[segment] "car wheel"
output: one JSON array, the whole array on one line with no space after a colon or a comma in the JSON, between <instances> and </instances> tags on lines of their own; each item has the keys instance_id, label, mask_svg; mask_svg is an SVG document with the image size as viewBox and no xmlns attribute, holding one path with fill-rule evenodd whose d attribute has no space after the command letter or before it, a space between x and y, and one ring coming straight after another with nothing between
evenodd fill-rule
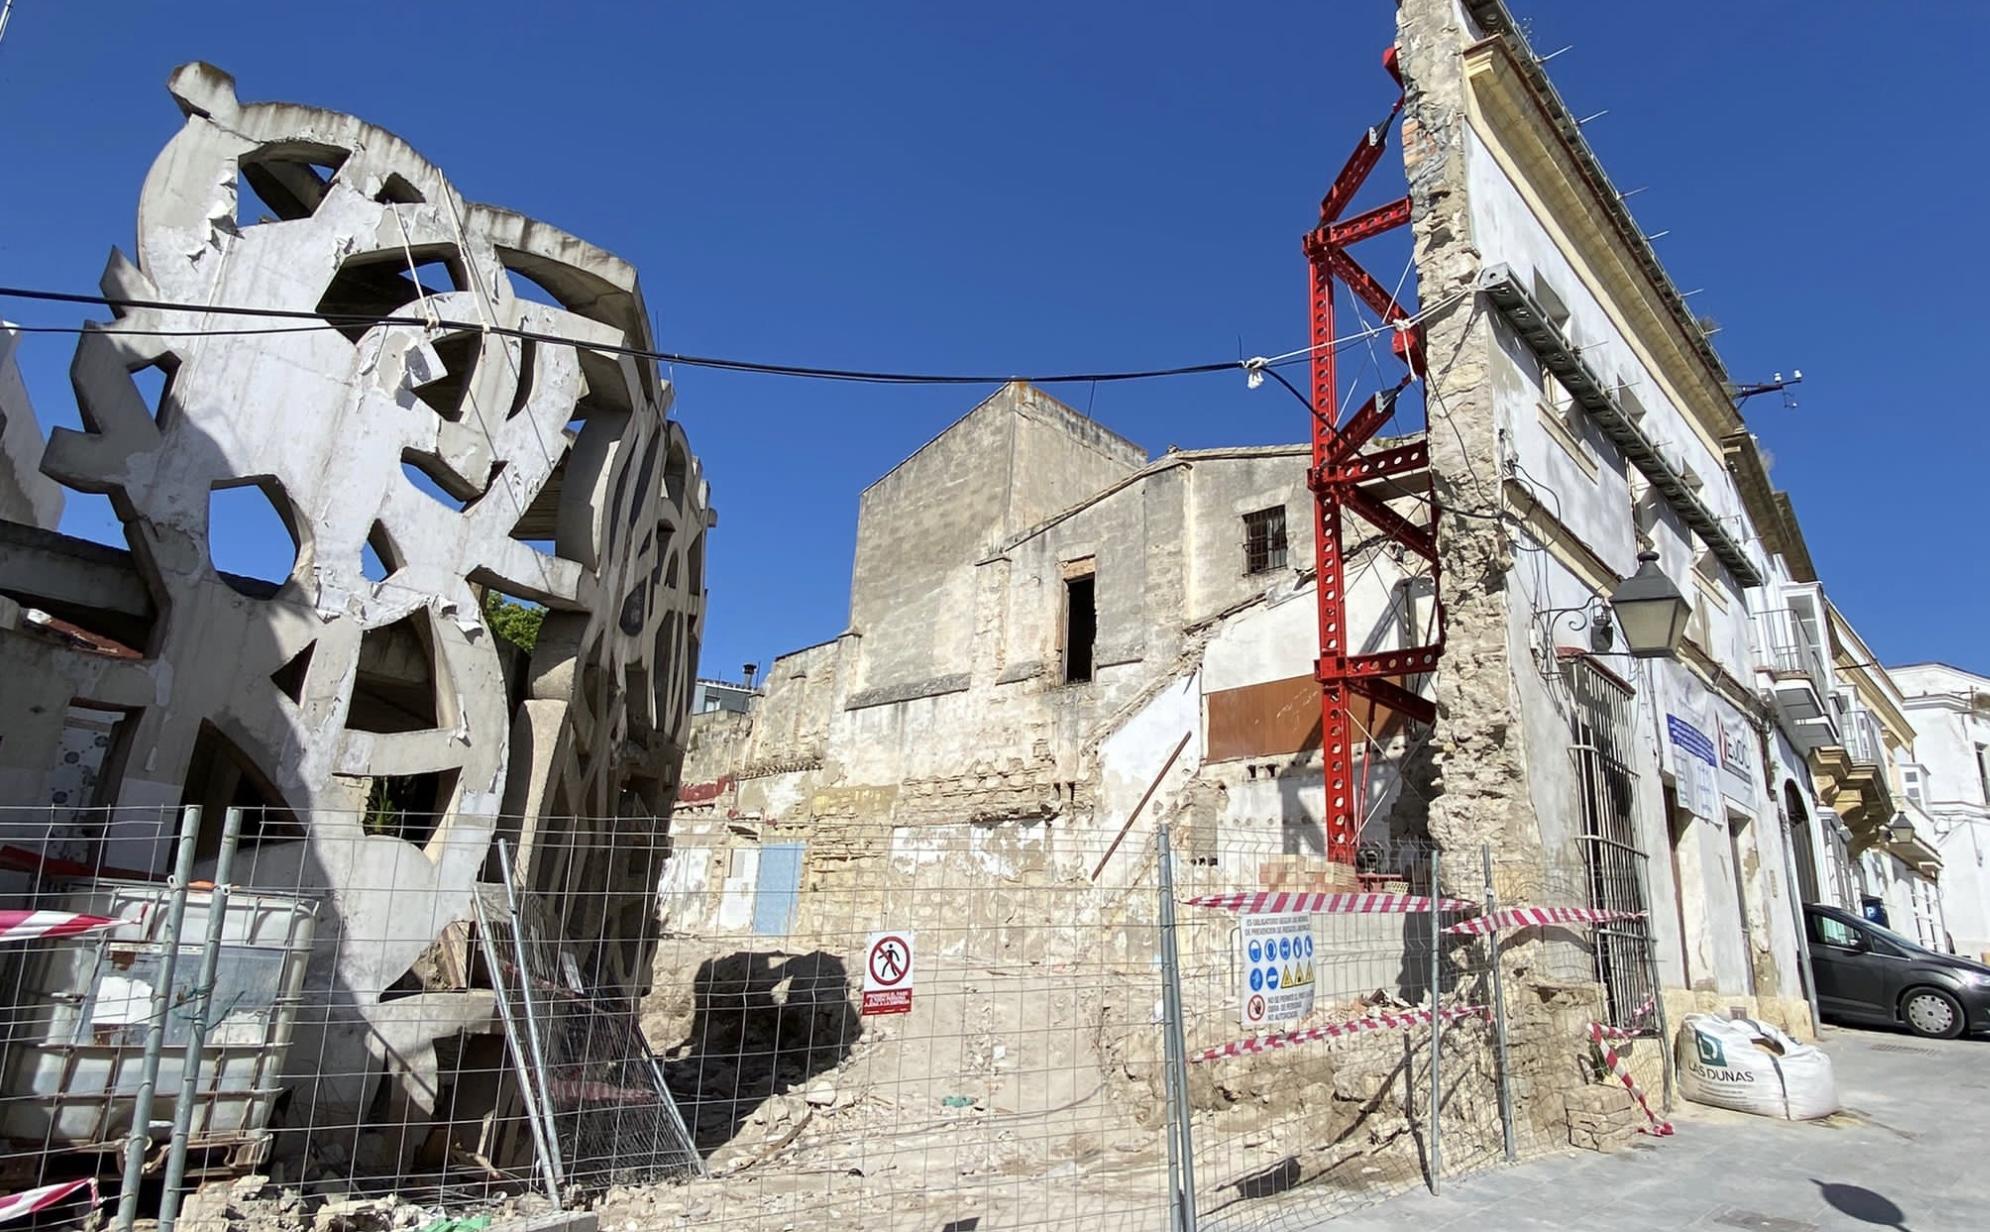
<instances>
[{"instance_id":1,"label":"car wheel","mask_svg":"<svg viewBox=\"0 0 1990 1232\"><path fill-rule=\"evenodd\" d=\"M1961 1008L1956 999L1941 990L1923 987L1912 990L1904 999L1902 1009L1907 1026L1916 1034L1928 1038L1953 1038L1960 1034L1965 1022Z\"/></svg>"}]
</instances>

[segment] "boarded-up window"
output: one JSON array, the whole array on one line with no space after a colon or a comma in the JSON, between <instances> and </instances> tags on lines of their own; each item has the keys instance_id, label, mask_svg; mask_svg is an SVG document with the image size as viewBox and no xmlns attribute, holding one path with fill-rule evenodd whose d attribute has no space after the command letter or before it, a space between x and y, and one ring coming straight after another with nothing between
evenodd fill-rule
<instances>
[{"instance_id":1,"label":"boarded-up window","mask_svg":"<svg viewBox=\"0 0 1990 1232\"><path fill-rule=\"evenodd\" d=\"M1282 505L1244 514L1246 574L1257 574L1286 567L1288 558L1285 510Z\"/></svg>"},{"instance_id":2,"label":"boarded-up window","mask_svg":"<svg viewBox=\"0 0 1990 1232\"><path fill-rule=\"evenodd\" d=\"M1207 718L1205 760L1213 761L1284 756L1319 749L1322 717L1320 684L1315 676L1305 675L1209 692L1205 698ZM1384 744L1400 730L1404 721L1398 712L1358 696L1349 697L1349 710L1357 737ZM1403 684L1403 677L1390 677L1390 683Z\"/></svg>"}]
</instances>

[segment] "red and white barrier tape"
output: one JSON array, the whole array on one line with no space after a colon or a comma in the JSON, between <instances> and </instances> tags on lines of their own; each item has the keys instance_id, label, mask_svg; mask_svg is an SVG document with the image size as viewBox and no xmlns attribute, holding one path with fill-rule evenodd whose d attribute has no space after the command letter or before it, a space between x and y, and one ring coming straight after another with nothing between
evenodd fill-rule
<instances>
[{"instance_id":1,"label":"red and white barrier tape","mask_svg":"<svg viewBox=\"0 0 1990 1232\"><path fill-rule=\"evenodd\" d=\"M1633 1023L1643 1023L1645 1019L1654 1015L1656 1008L1656 992L1647 996L1632 1012L1631 1019Z\"/></svg>"},{"instance_id":2,"label":"red and white barrier tape","mask_svg":"<svg viewBox=\"0 0 1990 1232\"><path fill-rule=\"evenodd\" d=\"M1266 1036L1252 1037L1208 1049L1188 1057L1191 1064L1275 1051L1307 1043L1377 1030L1406 1028L1430 1023L1432 1012L1423 1008L1375 1014L1343 1023ZM1485 1017L1489 1011L1484 1005L1446 1008L1439 1013L1446 1022L1468 1017Z\"/></svg>"},{"instance_id":3,"label":"red and white barrier tape","mask_svg":"<svg viewBox=\"0 0 1990 1232\"><path fill-rule=\"evenodd\" d=\"M1425 913L1432 910L1430 897L1372 893L1284 892L1260 891L1198 896L1184 900L1184 905L1212 908L1247 914L1289 914L1312 913L1354 914L1387 913ZM1435 901L1440 912L1462 912L1478 910L1478 906L1468 901L1440 898Z\"/></svg>"},{"instance_id":4,"label":"red and white barrier tape","mask_svg":"<svg viewBox=\"0 0 1990 1232\"><path fill-rule=\"evenodd\" d=\"M131 922L121 919L66 912L10 909L0 911L0 943L14 942L47 938L71 937L116 927Z\"/></svg>"},{"instance_id":5,"label":"red and white barrier tape","mask_svg":"<svg viewBox=\"0 0 1990 1232\"><path fill-rule=\"evenodd\" d=\"M1513 907L1448 926L1442 931L1453 934L1481 935L1499 929L1573 923L1600 923L1623 919L1641 918L1644 913L1569 907Z\"/></svg>"},{"instance_id":6,"label":"red and white barrier tape","mask_svg":"<svg viewBox=\"0 0 1990 1232\"><path fill-rule=\"evenodd\" d=\"M1590 1023L1589 1040L1600 1050L1609 1070L1631 1094L1642 1109L1650 1125L1645 1131L1655 1136L1671 1136L1675 1131L1670 1122L1661 1119L1652 1109L1645 1095L1635 1082L1627 1066L1614 1048L1604 1041L1609 1038L1630 1038L1627 1032L1598 1023Z\"/></svg>"},{"instance_id":7,"label":"red and white barrier tape","mask_svg":"<svg viewBox=\"0 0 1990 1232\"><path fill-rule=\"evenodd\" d=\"M91 1208L97 1206L101 1199L95 1177L42 1186L16 1194L0 1196L0 1222L6 1222L41 1211L64 1202L80 1190L88 1189Z\"/></svg>"}]
</instances>

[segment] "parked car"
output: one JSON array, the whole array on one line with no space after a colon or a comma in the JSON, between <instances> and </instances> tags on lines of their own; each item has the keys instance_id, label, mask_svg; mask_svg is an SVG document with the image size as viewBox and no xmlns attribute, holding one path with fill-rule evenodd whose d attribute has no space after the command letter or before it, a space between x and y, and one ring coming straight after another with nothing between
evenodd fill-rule
<instances>
[{"instance_id":1,"label":"parked car","mask_svg":"<svg viewBox=\"0 0 1990 1232\"><path fill-rule=\"evenodd\" d=\"M1804 908L1819 1009L1825 1018L1853 1023L1904 1025L1919 1036L1950 1039L1968 1030L1990 1029L1990 966L1961 957L1931 950L1860 916L1829 906L1808 903Z\"/></svg>"}]
</instances>

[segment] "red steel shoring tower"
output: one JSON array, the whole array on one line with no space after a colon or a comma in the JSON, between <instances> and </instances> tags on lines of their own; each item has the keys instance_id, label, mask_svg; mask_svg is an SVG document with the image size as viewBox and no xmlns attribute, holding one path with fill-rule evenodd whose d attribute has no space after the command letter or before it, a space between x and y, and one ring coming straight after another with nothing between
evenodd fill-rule
<instances>
[{"instance_id":1,"label":"red steel shoring tower","mask_svg":"<svg viewBox=\"0 0 1990 1232\"><path fill-rule=\"evenodd\" d=\"M1355 513L1388 539L1427 560L1434 588L1438 581L1437 527L1439 514L1425 439L1364 455L1359 451L1392 416L1395 400L1414 376L1425 374L1421 331L1392 296L1346 252L1348 245L1406 224L1412 215L1408 195L1341 222L1342 214L1384 154L1387 130L1403 109L1402 80L1393 46L1382 58L1399 91L1385 121L1367 130L1322 201L1320 223L1302 242L1310 268L1312 372L1312 462L1307 481L1315 496L1315 536L1320 650L1315 673L1320 684L1327 857L1331 863L1353 868L1359 834L1361 793L1352 756L1350 693L1425 725L1435 720L1435 705L1398 682L1405 677L1434 671L1444 645L1442 598L1434 599L1434 638L1428 645L1368 654L1349 654L1345 565L1342 513ZM1371 397L1344 425L1340 425L1335 353L1335 287L1338 282L1392 325L1391 347L1411 371L1392 389ZM1428 523L1419 526L1360 485L1407 472L1423 472Z\"/></svg>"}]
</instances>

